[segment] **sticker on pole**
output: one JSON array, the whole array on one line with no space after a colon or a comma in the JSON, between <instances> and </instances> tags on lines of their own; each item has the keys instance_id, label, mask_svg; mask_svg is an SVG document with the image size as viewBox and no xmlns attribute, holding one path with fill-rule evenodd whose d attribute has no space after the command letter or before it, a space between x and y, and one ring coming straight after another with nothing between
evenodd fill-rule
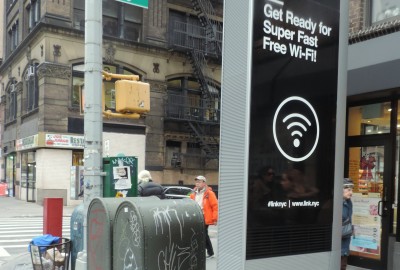
<instances>
[{"instance_id":1,"label":"sticker on pole","mask_svg":"<svg viewBox=\"0 0 400 270\"><path fill-rule=\"evenodd\" d=\"M275 143L281 154L291 161L298 162L305 160L311 156L315 150L318 143L320 129L317 115L312 105L306 99L296 96L292 96L281 102L275 113L273 121L273 134Z\"/></svg>"}]
</instances>

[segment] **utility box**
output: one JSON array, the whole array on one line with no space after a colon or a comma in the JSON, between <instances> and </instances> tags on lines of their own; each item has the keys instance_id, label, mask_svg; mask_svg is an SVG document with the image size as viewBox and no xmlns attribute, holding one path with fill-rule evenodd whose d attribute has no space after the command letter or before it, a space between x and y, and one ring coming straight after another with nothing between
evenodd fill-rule
<instances>
[{"instance_id":1,"label":"utility box","mask_svg":"<svg viewBox=\"0 0 400 270\"><path fill-rule=\"evenodd\" d=\"M170 200L153 200L157 197L141 197L141 201L125 200L121 202L116 212L113 230L113 269L141 269L145 270L164 269L191 269L202 270L206 268L205 259L205 234L203 214L199 206L195 201L190 199Z\"/></svg>"},{"instance_id":2,"label":"utility box","mask_svg":"<svg viewBox=\"0 0 400 270\"><path fill-rule=\"evenodd\" d=\"M115 83L116 110L116 112L123 113L145 113L150 111L150 87L148 83L138 81L126 80L117 80Z\"/></svg>"},{"instance_id":3,"label":"utility box","mask_svg":"<svg viewBox=\"0 0 400 270\"><path fill-rule=\"evenodd\" d=\"M103 197L137 197L137 168L138 162L137 157L129 156L122 156L120 157L109 157L103 158L103 169L106 174L103 178Z\"/></svg>"}]
</instances>

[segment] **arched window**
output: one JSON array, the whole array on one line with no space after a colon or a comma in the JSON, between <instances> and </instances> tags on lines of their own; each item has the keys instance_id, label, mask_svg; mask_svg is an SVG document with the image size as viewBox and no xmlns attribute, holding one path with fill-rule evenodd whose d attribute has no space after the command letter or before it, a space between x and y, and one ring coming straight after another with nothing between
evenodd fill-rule
<instances>
[{"instance_id":1,"label":"arched window","mask_svg":"<svg viewBox=\"0 0 400 270\"><path fill-rule=\"evenodd\" d=\"M74 108L80 108L81 112L83 112L84 94L84 64L76 64L73 67L72 77L73 76L72 82L71 105ZM115 110L115 90L114 86L115 80L109 81L104 81L104 93L105 109L113 111ZM105 64L103 66L103 70L114 74L139 75L135 72L125 67L121 66Z\"/></svg>"},{"instance_id":2,"label":"arched window","mask_svg":"<svg viewBox=\"0 0 400 270\"><path fill-rule=\"evenodd\" d=\"M39 88L38 83L37 68L38 64L31 64L33 65L29 65L24 74L23 97L22 106L23 104L22 112L24 113L28 113L34 110L39 107L38 106Z\"/></svg>"},{"instance_id":3,"label":"arched window","mask_svg":"<svg viewBox=\"0 0 400 270\"><path fill-rule=\"evenodd\" d=\"M17 90L16 81L12 80L7 89L6 94L7 92L6 99L6 108L5 117L6 123L9 123L15 120L16 120L17 114Z\"/></svg>"}]
</instances>

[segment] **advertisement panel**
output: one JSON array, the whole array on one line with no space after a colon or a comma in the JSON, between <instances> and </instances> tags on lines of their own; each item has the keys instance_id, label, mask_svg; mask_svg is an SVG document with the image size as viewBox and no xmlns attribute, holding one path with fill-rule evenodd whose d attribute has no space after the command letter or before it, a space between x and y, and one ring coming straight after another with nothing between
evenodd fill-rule
<instances>
[{"instance_id":1,"label":"advertisement panel","mask_svg":"<svg viewBox=\"0 0 400 270\"><path fill-rule=\"evenodd\" d=\"M251 77L250 140L248 165L249 171L248 180L247 259L252 259L330 251L332 244L333 189L334 183L335 144L338 68L340 1L326 0L270 0L258 1L254 0Z\"/></svg>"}]
</instances>

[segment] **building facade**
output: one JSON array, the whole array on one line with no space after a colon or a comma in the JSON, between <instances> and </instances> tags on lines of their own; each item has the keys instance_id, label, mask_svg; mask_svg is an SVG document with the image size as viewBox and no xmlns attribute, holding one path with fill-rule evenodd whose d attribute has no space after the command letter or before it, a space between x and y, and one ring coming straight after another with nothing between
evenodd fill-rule
<instances>
[{"instance_id":1,"label":"building facade","mask_svg":"<svg viewBox=\"0 0 400 270\"><path fill-rule=\"evenodd\" d=\"M353 199L354 208L353 221L355 228L355 237L352 241L350 263L370 269L400 269L400 261L397 257L400 253L400 238L398 201L399 197L399 173L400 95L400 84L398 72L400 68L400 57L397 46L400 41L400 1L394 0L350 0L349 13L348 81L347 116L347 127L345 171L344 175L353 179L355 183Z\"/></svg>"},{"instance_id":2,"label":"building facade","mask_svg":"<svg viewBox=\"0 0 400 270\"><path fill-rule=\"evenodd\" d=\"M135 74L150 85L151 108L149 113L137 120L120 118L103 118L103 156L134 156L138 158L138 170L148 169L155 180L163 184L180 185L192 185L194 177L200 173L207 176L211 185L218 183L219 108L222 34L222 1L184 1L150 0L148 10L112 0L103 0L103 70L118 74ZM39 0L6 0L4 4L4 47L3 60L0 67L2 126L2 152L3 172L0 178L8 184L9 194L23 200L40 202L47 196L63 197L66 204L74 204L80 202L71 198L71 166L83 166L84 118L84 43L85 1L69 0L61 1ZM105 83L98 93L104 95L105 109L113 111L115 107L115 88L112 80Z\"/></svg>"}]
</instances>

